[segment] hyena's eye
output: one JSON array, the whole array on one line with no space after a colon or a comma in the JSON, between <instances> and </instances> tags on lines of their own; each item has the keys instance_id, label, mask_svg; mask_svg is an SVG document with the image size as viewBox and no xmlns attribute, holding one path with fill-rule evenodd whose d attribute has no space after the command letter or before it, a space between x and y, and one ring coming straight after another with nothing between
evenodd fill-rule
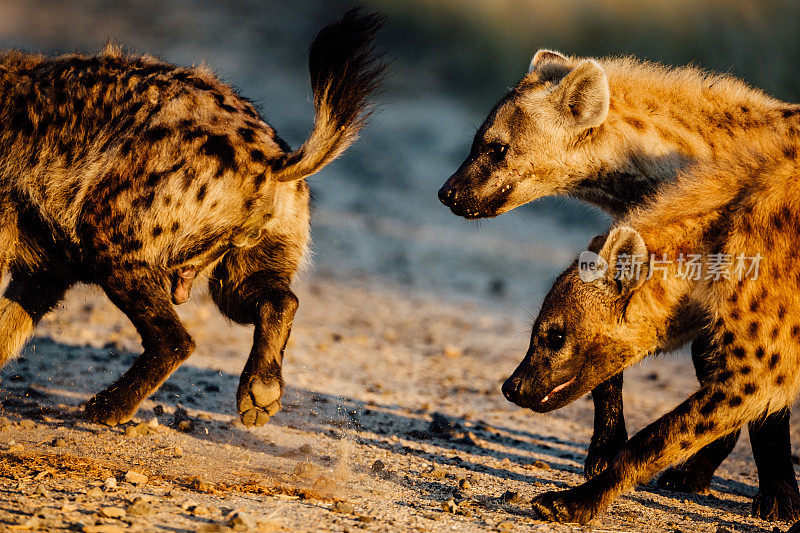
<instances>
[{"instance_id":1,"label":"hyena's eye","mask_svg":"<svg viewBox=\"0 0 800 533\"><path fill-rule=\"evenodd\" d=\"M558 326L551 327L545 332L543 341L546 348L552 351L557 351L564 347L566 335L564 329Z\"/></svg>"},{"instance_id":2,"label":"hyena's eye","mask_svg":"<svg viewBox=\"0 0 800 533\"><path fill-rule=\"evenodd\" d=\"M501 143L496 142L492 142L487 145L488 154L495 162L499 162L506 156L508 149L508 145Z\"/></svg>"}]
</instances>

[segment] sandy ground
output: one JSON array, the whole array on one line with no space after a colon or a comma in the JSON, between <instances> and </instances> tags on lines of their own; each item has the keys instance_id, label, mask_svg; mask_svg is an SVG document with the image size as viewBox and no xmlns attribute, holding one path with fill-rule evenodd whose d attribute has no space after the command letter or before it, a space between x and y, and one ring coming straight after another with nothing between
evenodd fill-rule
<instances>
[{"instance_id":1,"label":"sandy ground","mask_svg":"<svg viewBox=\"0 0 800 533\"><path fill-rule=\"evenodd\" d=\"M90 288L75 288L65 303L43 322L22 358L2 369L0 380L0 528L102 531L126 529L173 531L257 527L263 530L367 531L570 531L571 527L541 524L531 512L529 500L541 491L578 484L591 429L592 405L588 398L547 416L522 411L504 400L498 386L524 355L532 316L554 276L604 227L604 219L585 207L556 198L476 225L457 219L437 202L436 191L465 155L474 132L493 102L471 109L457 93L461 73L435 51L440 36L403 48L412 28L390 21L392 67L380 112L349 154L309 180L315 196L314 233L316 267L296 287L301 303L285 361L285 408L265 427L247 431L235 419L234 391L250 345L251 331L225 322L200 290L179 309L199 347L193 356L139 411L137 422L117 429L84 423L79 405L124 372L140 349L134 329L103 295ZM0 4L0 45L53 53L99 50L109 38L182 65L204 61L256 102L284 138L296 147L305 138L313 118L305 66L308 42L323 24L336 19L350 2L343 0L204 1L4 0ZM710 496L675 495L644 486L620 499L584 531L770 531L773 525L747 517L757 481L745 438L719 471ZM648 361L627 373L626 412L631 433L666 411L697 387L687 355ZM414 19L425 27L431 14L420 12ZM505 88L495 80L485 80L500 95Z\"/></svg>"},{"instance_id":2,"label":"sandy ground","mask_svg":"<svg viewBox=\"0 0 800 533\"><path fill-rule=\"evenodd\" d=\"M750 497L756 492L756 477L745 439L719 470L710 495L696 496L655 490L652 483L622 497L588 527L551 526L538 521L528 502L539 492L578 484L591 428L591 403L587 397L550 415L534 415L505 402L498 387L525 352L530 317L526 311L499 303L420 292L367 279L343 279L318 271L298 283L301 305L285 360L286 407L261 429L245 429L237 422L233 401L238 375L250 346L250 330L226 323L201 291L179 310L199 346L190 360L139 410L136 421L113 429L81 421L79 405L125 370L139 349L137 335L125 318L96 289L76 288L64 304L43 322L21 358L3 370L0 437L0 524L10 529L116 531L121 528L147 531L223 530L231 523L265 530L316 531L670 531L771 531L774 525L748 517ZM695 386L686 357L652 360L628 372L625 394L629 429L635 430L672 406Z\"/></svg>"}]
</instances>

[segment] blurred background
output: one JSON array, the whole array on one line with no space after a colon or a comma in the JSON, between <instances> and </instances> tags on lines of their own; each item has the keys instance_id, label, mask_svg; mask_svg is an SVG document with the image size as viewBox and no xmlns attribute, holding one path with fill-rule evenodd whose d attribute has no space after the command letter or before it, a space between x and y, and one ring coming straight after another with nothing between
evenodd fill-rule
<instances>
[{"instance_id":1,"label":"blurred background","mask_svg":"<svg viewBox=\"0 0 800 533\"><path fill-rule=\"evenodd\" d=\"M604 215L587 206L564 199L541 200L492 220L471 223L458 218L437 202L436 191L466 155L473 134L497 99L524 74L531 56L540 46L580 55L631 55L671 64L691 64L734 74L778 97L797 102L800 85L798 70L800 3L789 0L411 0L363 0L366 7L382 11L390 21L381 38L393 64L378 112L360 142L343 158L309 180L315 197L314 236L315 270L342 277L380 277L391 283L520 305L534 312L553 278L609 222ZM303 142L313 116L306 68L308 44L318 30L354 4L343 0L204 1L200 0L67 0L40 2L1 0L0 5L0 46L54 54L75 51L97 52L110 38L134 51L152 53L178 65L206 62L224 79L258 104L264 116L293 147Z\"/></svg>"}]
</instances>

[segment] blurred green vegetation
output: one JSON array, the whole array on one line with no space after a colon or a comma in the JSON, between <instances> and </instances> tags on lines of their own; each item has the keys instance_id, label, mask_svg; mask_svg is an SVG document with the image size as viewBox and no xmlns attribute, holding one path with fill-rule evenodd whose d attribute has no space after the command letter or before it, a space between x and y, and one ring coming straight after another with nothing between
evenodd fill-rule
<instances>
[{"instance_id":1,"label":"blurred green vegetation","mask_svg":"<svg viewBox=\"0 0 800 533\"><path fill-rule=\"evenodd\" d=\"M390 17L391 23L386 32L395 60L394 84L413 86L418 90L448 90L454 96L466 99L474 110L485 109L522 76L533 53L541 47L553 48L568 54L587 56L631 55L672 65L692 64L709 70L731 73L779 98L791 101L800 101L799 51L800 2L795 0L367 0L367 5L381 10Z\"/></svg>"}]
</instances>

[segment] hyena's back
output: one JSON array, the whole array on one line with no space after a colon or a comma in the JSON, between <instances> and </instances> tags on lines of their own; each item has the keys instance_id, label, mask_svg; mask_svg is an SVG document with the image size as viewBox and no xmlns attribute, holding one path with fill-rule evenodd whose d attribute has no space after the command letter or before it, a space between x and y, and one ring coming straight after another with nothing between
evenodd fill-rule
<instances>
[{"instance_id":1,"label":"hyena's back","mask_svg":"<svg viewBox=\"0 0 800 533\"><path fill-rule=\"evenodd\" d=\"M5 212L29 213L28 218L13 225L23 230L18 238L29 241L32 233L46 233L71 260L94 264L124 261L129 268L138 265L167 270L192 262L206 263L264 225L271 212L277 184L269 178L271 165L289 149L248 103L203 68L179 68L146 56L130 56L110 47L98 56L64 56L52 59L12 52L0 56L0 180ZM19 261L36 262L38 244L17 252Z\"/></svg>"}]
</instances>

